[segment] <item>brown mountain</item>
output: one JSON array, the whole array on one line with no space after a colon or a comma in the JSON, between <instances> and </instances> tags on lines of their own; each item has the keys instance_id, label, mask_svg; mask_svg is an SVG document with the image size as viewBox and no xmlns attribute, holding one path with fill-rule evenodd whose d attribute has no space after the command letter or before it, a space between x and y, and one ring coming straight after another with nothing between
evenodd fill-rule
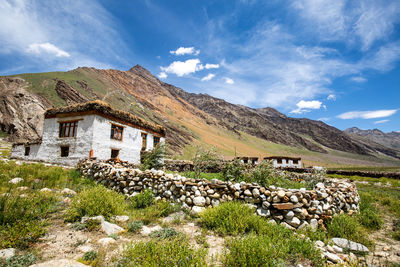
<instances>
[{"instance_id":1,"label":"brown mountain","mask_svg":"<svg viewBox=\"0 0 400 267\"><path fill-rule=\"evenodd\" d=\"M272 154L305 154L312 162L329 161L345 162L346 153L365 156L350 156L362 161L356 163L362 164L382 154L398 157L397 151L378 143L372 146L320 121L290 118L272 108L253 109L245 106L232 104L220 99L203 94L193 94L159 80L143 67L137 65L128 71L110 70L103 70L85 67L66 72L58 72L14 75L0 78L0 124L1 130L10 133L10 140L34 139L40 136L43 110L52 106L60 106L95 99L101 99L116 108L121 109L163 125L167 128L167 139L171 149L176 152L182 152L187 156L193 153L193 145L213 145L220 153L230 156L234 154L264 156Z\"/></svg>"}]
</instances>

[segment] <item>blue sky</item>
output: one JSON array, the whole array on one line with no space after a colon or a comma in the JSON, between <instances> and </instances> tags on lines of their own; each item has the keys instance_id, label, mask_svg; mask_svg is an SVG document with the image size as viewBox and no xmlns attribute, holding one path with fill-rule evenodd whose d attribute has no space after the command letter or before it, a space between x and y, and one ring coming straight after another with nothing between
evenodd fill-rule
<instances>
[{"instance_id":1,"label":"blue sky","mask_svg":"<svg viewBox=\"0 0 400 267\"><path fill-rule=\"evenodd\" d=\"M355 126L364 129L378 128L384 131L400 131L400 1L310 0L281 1L233 0L200 1L196 0L155 0L113 1L109 0L59 1L0 0L0 75L5 75L30 72L65 71L81 66L126 70L139 63L163 80L190 92L205 93L231 102L256 108L271 106L291 117L304 117L323 121L340 129Z\"/></svg>"}]
</instances>

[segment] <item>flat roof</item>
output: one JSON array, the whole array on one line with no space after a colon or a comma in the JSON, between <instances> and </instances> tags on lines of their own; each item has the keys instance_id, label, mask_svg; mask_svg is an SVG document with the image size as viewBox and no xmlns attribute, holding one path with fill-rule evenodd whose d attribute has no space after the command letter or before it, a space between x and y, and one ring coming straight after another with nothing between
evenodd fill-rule
<instances>
[{"instance_id":1,"label":"flat roof","mask_svg":"<svg viewBox=\"0 0 400 267\"><path fill-rule=\"evenodd\" d=\"M268 157L264 157L264 159L288 159L297 160L301 160L301 158L300 157L296 157L282 156L272 156Z\"/></svg>"},{"instance_id":2,"label":"flat roof","mask_svg":"<svg viewBox=\"0 0 400 267\"><path fill-rule=\"evenodd\" d=\"M74 116L95 114L111 119L115 120L133 127L138 128L152 132L160 135L164 137L166 132L165 127L145 120L128 112L120 110L114 109L108 104L104 102L99 100L93 101L71 105L59 108L54 108L48 109L45 113L45 118L66 117L66 115L70 116Z\"/></svg>"}]
</instances>

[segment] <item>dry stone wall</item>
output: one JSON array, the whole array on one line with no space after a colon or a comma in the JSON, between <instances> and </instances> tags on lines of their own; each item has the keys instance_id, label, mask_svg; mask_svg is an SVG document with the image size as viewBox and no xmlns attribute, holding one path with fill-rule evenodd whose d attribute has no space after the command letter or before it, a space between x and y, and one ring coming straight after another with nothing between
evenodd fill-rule
<instances>
[{"instance_id":1,"label":"dry stone wall","mask_svg":"<svg viewBox=\"0 0 400 267\"><path fill-rule=\"evenodd\" d=\"M323 225L324 221L331 219L333 215L343 213L351 214L359 210L360 197L354 184L349 181L331 179L324 183L317 184L314 190L278 188L274 186L262 187L256 184L226 182L218 180L192 179L183 177L178 174L166 173L160 170L147 170L143 171L115 163L104 162L93 160L83 160L77 166L78 170L102 184L114 190L131 197L147 188L153 191L157 197L166 200L181 203L183 208L192 209L193 212L198 212L207 207L216 206L225 201L242 201L254 207L259 215L291 228L300 228L309 227L316 228L318 224Z\"/></svg>"}]
</instances>

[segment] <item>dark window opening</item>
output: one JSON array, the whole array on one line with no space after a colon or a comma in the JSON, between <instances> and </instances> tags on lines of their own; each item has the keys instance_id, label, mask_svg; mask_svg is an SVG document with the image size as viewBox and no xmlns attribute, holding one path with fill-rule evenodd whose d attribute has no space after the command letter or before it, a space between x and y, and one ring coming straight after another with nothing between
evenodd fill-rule
<instances>
[{"instance_id":1,"label":"dark window opening","mask_svg":"<svg viewBox=\"0 0 400 267\"><path fill-rule=\"evenodd\" d=\"M156 147L160 142L160 137L158 137L154 136L154 145L152 146Z\"/></svg>"},{"instance_id":2,"label":"dark window opening","mask_svg":"<svg viewBox=\"0 0 400 267\"><path fill-rule=\"evenodd\" d=\"M75 137L76 135L78 121L71 121L69 122L60 122L59 125L59 136L60 138L65 137Z\"/></svg>"},{"instance_id":3,"label":"dark window opening","mask_svg":"<svg viewBox=\"0 0 400 267\"><path fill-rule=\"evenodd\" d=\"M110 138L116 140L122 141L123 132L123 128L122 126L114 125L116 124L111 124L111 131Z\"/></svg>"},{"instance_id":4,"label":"dark window opening","mask_svg":"<svg viewBox=\"0 0 400 267\"><path fill-rule=\"evenodd\" d=\"M119 154L119 152L120 150L115 149L111 149L111 159L114 159L118 158Z\"/></svg>"},{"instance_id":5,"label":"dark window opening","mask_svg":"<svg viewBox=\"0 0 400 267\"><path fill-rule=\"evenodd\" d=\"M243 163L246 164L248 163L248 159L243 159Z\"/></svg>"},{"instance_id":6,"label":"dark window opening","mask_svg":"<svg viewBox=\"0 0 400 267\"><path fill-rule=\"evenodd\" d=\"M282 164L282 159L277 159L277 164Z\"/></svg>"},{"instance_id":7,"label":"dark window opening","mask_svg":"<svg viewBox=\"0 0 400 267\"><path fill-rule=\"evenodd\" d=\"M69 146L61 146L61 157L68 157L69 155Z\"/></svg>"},{"instance_id":8,"label":"dark window opening","mask_svg":"<svg viewBox=\"0 0 400 267\"><path fill-rule=\"evenodd\" d=\"M147 144L147 134L145 133L141 133L142 141L142 150L146 150Z\"/></svg>"},{"instance_id":9,"label":"dark window opening","mask_svg":"<svg viewBox=\"0 0 400 267\"><path fill-rule=\"evenodd\" d=\"M30 152L30 146L26 146L25 149L25 153L24 154L25 156L29 156Z\"/></svg>"},{"instance_id":10,"label":"dark window opening","mask_svg":"<svg viewBox=\"0 0 400 267\"><path fill-rule=\"evenodd\" d=\"M298 164L298 160L293 160L293 162L292 160L293 164Z\"/></svg>"}]
</instances>

